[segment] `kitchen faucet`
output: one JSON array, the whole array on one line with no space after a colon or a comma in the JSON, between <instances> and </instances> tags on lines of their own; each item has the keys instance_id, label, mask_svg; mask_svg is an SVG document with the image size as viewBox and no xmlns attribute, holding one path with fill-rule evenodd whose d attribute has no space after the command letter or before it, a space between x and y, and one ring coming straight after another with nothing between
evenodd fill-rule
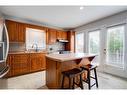
<instances>
[{"instance_id":1,"label":"kitchen faucet","mask_svg":"<svg viewBox=\"0 0 127 95\"><path fill-rule=\"evenodd\" d=\"M36 53L38 50L38 46L35 42L32 46L33 49L36 44Z\"/></svg>"}]
</instances>

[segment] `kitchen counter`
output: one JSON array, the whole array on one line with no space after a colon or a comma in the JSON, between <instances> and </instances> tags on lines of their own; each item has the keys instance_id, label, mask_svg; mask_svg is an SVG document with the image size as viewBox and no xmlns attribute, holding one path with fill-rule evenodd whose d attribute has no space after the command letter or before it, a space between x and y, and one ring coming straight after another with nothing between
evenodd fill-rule
<instances>
[{"instance_id":1,"label":"kitchen counter","mask_svg":"<svg viewBox=\"0 0 127 95\"><path fill-rule=\"evenodd\" d=\"M48 53L45 51L37 51L39 52L33 51L12 51L7 54L22 54L35 53Z\"/></svg>"},{"instance_id":2,"label":"kitchen counter","mask_svg":"<svg viewBox=\"0 0 127 95\"><path fill-rule=\"evenodd\" d=\"M88 64L91 62L96 55L95 54L81 53L70 53L68 54L47 54L46 57L46 84L49 89L57 89L61 88L62 72L70 69L77 68L78 68L83 65ZM68 79L65 79L65 87L68 87ZM85 72L83 76L85 79L86 77Z\"/></svg>"},{"instance_id":3,"label":"kitchen counter","mask_svg":"<svg viewBox=\"0 0 127 95\"><path fill-rule=\"evenodd\" d=\"M66 54L48 54L45 56L55 61L57 61L61 62L74 60L83 58L88 57L96 56L96 54L80 53L70 53Z\"/></svg>"}]
</instances>

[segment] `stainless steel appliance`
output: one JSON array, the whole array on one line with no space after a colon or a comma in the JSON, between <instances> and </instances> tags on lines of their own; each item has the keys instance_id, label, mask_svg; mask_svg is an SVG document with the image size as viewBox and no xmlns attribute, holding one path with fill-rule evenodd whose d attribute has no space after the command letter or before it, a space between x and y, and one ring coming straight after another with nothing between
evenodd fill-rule
<instances>
[{"instance_id":1,"label":"stainless steel appliance","mask_svg":"<svg viewBox=\"0 0 127 95\"><path fill-rule=\"evenodd\" d=\"M67 43L70 41L63 39L57 39L58 42Z\"/></svg>"},{"instance_id":2,"label":"stainless steel appliance","mask_svg":"<svg viewBox=\"0 0 127 95\"><path fill-rule=\"evenodd\" d=\"M9 70L9 68L7 64L6 65L7 54L8 56L9 42L8 33L6 27L5 22L4 24L4 19L0 17L0 78L1 78L5 75L6 75Z\"/></svg>"}]
</instances>

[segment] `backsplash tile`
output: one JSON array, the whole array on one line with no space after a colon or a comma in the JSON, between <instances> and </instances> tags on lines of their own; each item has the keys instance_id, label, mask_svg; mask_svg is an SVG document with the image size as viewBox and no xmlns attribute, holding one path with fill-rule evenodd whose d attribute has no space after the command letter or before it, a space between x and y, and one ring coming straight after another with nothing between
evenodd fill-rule
<instances>
[{"instance_id":1,"label":"backsplash tile","mask_svg":"<svg viewBox=\"0 0 127 95\"><path fill-rule=\"evenodd\" d=\"M65 43L56 42L56 43L50 45L46 45L46 50L48 53L57 52L60 50L65 50ZM25 43L9 43L9 50L10 52L17 51L26 51L26 48Z\"/></svg>"},{"instance_id":2,"label":"backsplash tile","mask_svg":"<svg viewBox=\"0 0 127 95\"><path fill-rule=\"evenodd\" d=\"M60 50L65 50L65 44L63 43L57 42L51 45L47 45L47 51L48 53L57 52Z\"/></svg>"},{"instance_id":3,"label":"backsplash tile","mask_svg":"<svg viewBox=\"0 0 127 95\"><path fill-rule=\"evenodd\" d=\"M25 51L26 50L25 45L25 43L9 43L9 51Z\"/></svg>"}]
</instances>

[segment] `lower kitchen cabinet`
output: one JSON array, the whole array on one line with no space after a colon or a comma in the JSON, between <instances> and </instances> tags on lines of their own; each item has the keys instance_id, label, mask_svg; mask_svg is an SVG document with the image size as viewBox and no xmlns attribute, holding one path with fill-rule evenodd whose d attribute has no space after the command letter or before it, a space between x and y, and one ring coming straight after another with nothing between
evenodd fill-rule
<instances>
[{"instance_id":1,"label":"lower kitchen cabinet","mask_svg":"<svg viewBox=\"0 0 127 95\"><path fill-rule=\"evenodd\" d=\"M31 62L30 71L33 72L34 71L45 70L46 65L45 67L46 64L45 59L45 54L39 53L33 53L35 54L30 54L30 64Z\"/></svg>"},{"instance_id":2,"label":"lower kitchen cabinet","mask_svg":"<svg viewBox=\"0 0 127 95\"><path fill-rule=\"evenodd\" d=\"M10 67L10 69L7 75L5 76L7 77L11 77L20 75L29 73L38 71L43 70L45 70L46 66L44 65L46 64L45 59L45 54L43 53L34 53L28 54L30 53L26 53L22 54L9 54L7 59L7 63Z\"/></svg>"},{"instance_id":3,"label":"lower kitchen cabinet","mask_svg":"<svg viewBox=\"0 0 127 95\"><path fill-rule=\"evenodd\" d=\"M28 73L30 71L29 58L29 54L9 54L8 56L7 63L10 67L10 70L8 74L7 73L7 77L9 77L23 74Z\"/></svg>"}]
</instances>

